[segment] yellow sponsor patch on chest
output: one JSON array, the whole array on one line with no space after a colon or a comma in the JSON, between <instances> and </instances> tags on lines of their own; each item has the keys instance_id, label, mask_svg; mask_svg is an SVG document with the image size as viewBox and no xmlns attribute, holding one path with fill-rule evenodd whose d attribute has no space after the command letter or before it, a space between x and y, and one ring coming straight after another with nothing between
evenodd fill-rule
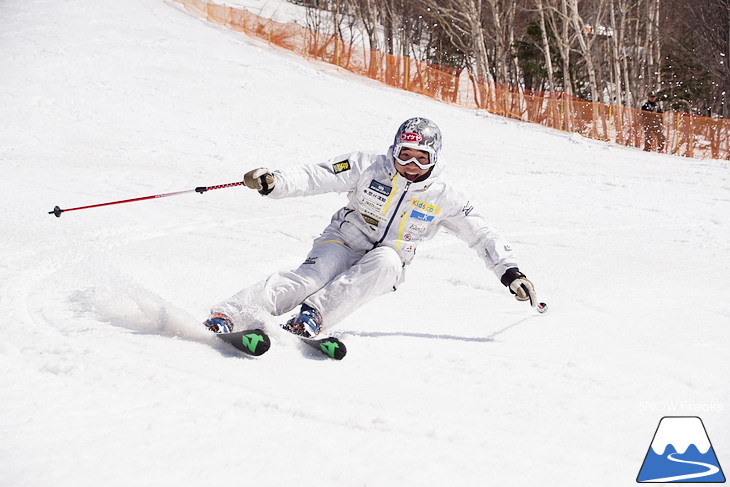
<instances>
[{"instance_id":1,"label":"yellow sponsor patch on chest","mask_svg":"<svg viewBox=\"0 0 730 487\"><path fill-rule=\"evenodd\" d=\"M440 207L430 204L416 198L411 199L411 206L415 207L419 209L425 213L431 215L436 215L440 213L441 209Z\"/></svg>"}]
</instances>

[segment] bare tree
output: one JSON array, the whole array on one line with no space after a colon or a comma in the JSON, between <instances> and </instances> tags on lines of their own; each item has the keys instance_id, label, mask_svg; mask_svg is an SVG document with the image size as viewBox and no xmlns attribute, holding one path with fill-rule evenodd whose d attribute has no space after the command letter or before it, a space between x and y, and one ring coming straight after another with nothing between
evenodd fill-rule
<instances>
[{"instance_id":1,"label":"bare tree","mask_svg":"<svg viewBox=\"0 0 730 487\"><path fill-rule=\"evenodd\" d=\"M493 48L494 69L495 77L498 82L508 84L516 82L509 75L509 64L512 62L511 47L514 43L514 20L517 2L513 0L485 0L486 7L484 13L484 18L481 24L485 34L485 41L488 39Z\"/></svg>"},{"instance_id":2,"label":"bare tree","mask_svg":"<svg viewBox=\"0 0 730 487\"><path fill-rule=\"evenodd\" d=\"M488 103L487 96L494 100L495 88L495 82L492 74L491 67L482 20L484 13L482 0L424 0L423 6L439 19L439 25L445 35L456 48L467 55L465 59L468 67L474 74L475 96L477 105L483 107ZM489 91L484 90L483 81L488 85Z\"/></svg>"},{"instance_id":3,"label":"bare tree","mask_svg":"<svg viewBox=\"0 0 730 487\"><path fill-rule=\"evenodd\" d=\"M520 89L528 85L563 92L565 129L570 127L571 100L576 97L636 108L649 91L661 90L665 100L698 113L730 114L730 0L538 0L424 0L417 2L402 0L295 0L309 7L307 24L322 35L321 41L315 38L314 45L333 53L332 43L341 37L348 41L360 35L371 50L368 74L381 77L385 68L393 79L409 75L411 58L444 66L443 70L468 68L478 106L485 107L494 102L496 82ZM339 56L347 56L341 45L333 51ZM396 55L384 65L386 54ZM529 62L518 59L518 54L524 55Z\"/></svg>"},{"instance_id":4,"label":"bare tree","mask_svg":"<svg viewBox=\"0 0 730 487\"><path fill-rule=\"evenodd\" d=\"M586 66L591 96L591 100L597 102L602 101L599 92L593 52L593 45L597 37L598 29L602 24L603 18L603 7L604 3L600 0L596 2L592 2L593 12L591 12L593 19L589 22L584 19L579 9L578 0L569 0L569 5L568 10L571 22L578 44L581 56Z\"/></svg>"},{"instance_id":5,"label":"bare tree","mask_svg":"<svg viewBox=\"0 0 730 487\"><path fill-rule=\"evenodd\" d=\"M536 0L536 4L538 15L541 38L543 57L544 55L548 79L548 85L550 90L556 90L557 88L554 77L554 69L552 59L551 48L550 43L548 38L548 34L545 9L543 5L543 0Z\"/></svg>"}]
</instances>

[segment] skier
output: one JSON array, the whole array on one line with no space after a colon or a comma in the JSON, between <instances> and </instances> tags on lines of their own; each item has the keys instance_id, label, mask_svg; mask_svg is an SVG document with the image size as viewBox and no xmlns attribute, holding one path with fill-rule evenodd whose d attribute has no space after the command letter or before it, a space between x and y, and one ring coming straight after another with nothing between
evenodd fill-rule
<instances>
[{"instance_id":1,"label":"skier","mask_svg":"<svg viewBox=\"0 0 730 487\"><path fill-rule=\"evenodd\" d=\"M654 93L650 93L646 101L641 107L639 114L640 122L644 129L644 151L651 151L654 139L656 139L657 152L664 153L665 140L662 116L663 111L657 102L657 98Z\"/></svg>"},{"instance_id":2,"label":"skier","mask_svg":"<svg viewBox=\"0 0 730 487\"><path fill-rule=\"evenodd\" d=\"M387 153L380 155L356 152L341 156L324 163L272 171L266 168L258 168L245 173L244 185L270 198L279 198L337 192L348 192L348 203L333 216L330 224L316 240L303 263L294 270L276 273L213 307L204 325L214 332L225 333L263 322L261 311L280 317L300 305L300 311L281 327L304 338L312 338L334 326L357 308L376 296L395 290L404 279L405 267L413 259L418 245L436 235L440 228L451 230L476 251L486 264L519 301L530 301L533 307L538 306L534 286L519 269L510 247L474 209L470 202L440 177L444 164L439 158L442 141L440 129L429 119L412 117L401 124Z\"/></svg>"}]
</instances>

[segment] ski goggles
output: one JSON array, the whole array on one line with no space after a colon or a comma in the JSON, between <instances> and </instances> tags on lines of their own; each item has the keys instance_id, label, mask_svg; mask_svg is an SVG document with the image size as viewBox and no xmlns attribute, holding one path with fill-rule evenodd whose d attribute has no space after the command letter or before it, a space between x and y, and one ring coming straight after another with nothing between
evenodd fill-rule
<instances>
[{"instance_id":1,"label":"ski goggles","mask_svg":"<svg viewBox=\"0 0 730 487\"><path fill-rule=\"evenodd\" d=\"M410 147L405 145L395 146L393 153L394 159L399 165L405 166L411 163L416 164L419 168L423 170L428 169L432 167L436 164L434 160L434 154L425 147ZM406 148L416 149L427 153L429 162L427 164L423 164L414 157L412 157L406 160L402 159L401 156L402 150Z\"/></svg>"}]
</instances>

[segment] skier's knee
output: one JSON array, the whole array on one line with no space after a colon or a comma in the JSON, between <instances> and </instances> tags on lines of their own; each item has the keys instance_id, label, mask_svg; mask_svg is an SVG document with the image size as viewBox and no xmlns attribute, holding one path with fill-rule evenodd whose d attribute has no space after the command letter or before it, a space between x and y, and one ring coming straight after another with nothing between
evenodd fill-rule
<instances>
[{"instance_id":1,"label":"skier's knee","mask_svg":"<svg viewBox=\"0 0 730 487\"><path fill-rule=\"evenodd\" d=\"M403 263L399 255L395 249L388 247L379 247L369 252L368 257L372 258L378 265L378 266L384 274L390 274L396 277L402 273Z\"/></svg>"}]
</instances>

